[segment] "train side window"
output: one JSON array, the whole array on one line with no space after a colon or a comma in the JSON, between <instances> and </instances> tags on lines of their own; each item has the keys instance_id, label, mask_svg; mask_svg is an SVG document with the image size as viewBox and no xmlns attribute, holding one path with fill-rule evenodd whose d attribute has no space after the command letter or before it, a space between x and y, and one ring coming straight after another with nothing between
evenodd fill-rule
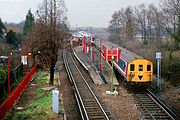
<instances>
[{"instance_id":1,"label":"train side window","mask_svg":"<svg viewBox=\"0 0 180 120\"><path fill-rule=\"evenodd\" d=\"M134 71L135 70L135 66L136 65L132 64L130 66L130 71Z\"/></svg>"},{"instance_id":2,"label":"train side window","mask_svg":"<svg viewBox=\"0 0 180 120\"><path fill-rule=\"evenodd\" d=\"M118 63L119 67L125 72L126 64L121 58L120 61Z\"/></svg>"},{"instance_id":3,"label":"train side window","mask_svg":"<svg viewBox=\"0 0 180 120\"><path fill-rule=\"evenodd\" d=\"M143 65L139 65L139 71L143 71Z\"/></svg>"},{"instance_id":4,"label":"train side window","mask_svg":"<svg viewBox=\"0 0 180 120\"><path fill-rule=\"evenodd\" d=\"M147 65L147 71L151 71L151 65Z\"/></svg>"}]
</instances>

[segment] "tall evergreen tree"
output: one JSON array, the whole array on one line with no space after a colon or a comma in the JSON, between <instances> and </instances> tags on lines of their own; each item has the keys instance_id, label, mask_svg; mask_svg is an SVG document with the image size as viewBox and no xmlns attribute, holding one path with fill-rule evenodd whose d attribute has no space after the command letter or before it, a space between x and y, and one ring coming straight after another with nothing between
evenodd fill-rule
<instances>
[{"instance_id":1,"label":"tall evergreen tree","mask_svg":"<svg viewBox=\"0 0 180 120\"><path fill-rule=\"evenodd\" d=\"M6 30L6 28L2 21L1 22L1 17L0 20L0 38L4 36L4 30Z\"/></svg>"},{"instance_id":2,"label":"tall evergreen tree","mask_svg":"<svg viewBox=\"0 0 180 120\"><path fill-rule=\"evenodd\" d=\"M11 30L8 32L7 31L6 38L6 42L9 44L14 44L16 41L16 33Z\"/></svg>"},{"instance_id":3,"label":"tall evergreen tree","mask_svg":"<svg viewBox=\"0 0 180 120\"><path fill-rule=\"evenodd\" d=\"M28 14L26 16L25 25L24 23L23 31L23 35L26 36L31 29L34 24L34 17L32 13L31 14L31 10L28 10Z\"/></svg>"}]
</instances>

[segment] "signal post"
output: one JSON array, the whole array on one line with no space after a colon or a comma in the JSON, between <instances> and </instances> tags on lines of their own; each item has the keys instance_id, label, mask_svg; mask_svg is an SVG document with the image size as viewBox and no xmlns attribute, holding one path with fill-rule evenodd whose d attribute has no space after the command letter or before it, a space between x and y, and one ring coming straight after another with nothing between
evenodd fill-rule
<instances>
[{"instance_id":1,"label":"signal post","mask_svg":"<svg viewBox=\"0 0 180 120\"><path fill-rule=\"evenodd\" d=\"M106 61L111 61L112 65L111 72L111 78L110 87L110 91L105 91L109 94L117 94L117 93L116 89L114 92L113 87L113 81L114 77L113 79L114 75L113 67L113 63L116 59L117 63L120 59L120 55L121 51L117 48L117 49L104 50L104 56Z\"/></svg>"}]
</instances>

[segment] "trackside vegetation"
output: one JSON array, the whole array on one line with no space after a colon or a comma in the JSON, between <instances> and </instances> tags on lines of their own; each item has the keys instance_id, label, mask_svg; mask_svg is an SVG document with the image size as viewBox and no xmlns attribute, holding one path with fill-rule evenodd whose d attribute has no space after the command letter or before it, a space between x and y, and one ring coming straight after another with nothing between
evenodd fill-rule
<instances>
[{"instance_id":1,"label":"trackside vegetation","mask_svg":"<svg viewBox=\"0 0 180 120\"><path fill-rule=\"evenodd\" d=\"M30 120L39 120L50 119L54 119L58 116L52 112L52 90L46 90L42 89L45 88L49 86L49 73L47 72L41 72L33 82L29 84L28 88L25 90L25 94L22 95L21 99L16 107L16 110L20 105L22 101L26 100L23 98L31 99L31 100L26 101L22 109L23 110L18 110L14 115L13 120L25 120L23 119ZM59 80L58 79L57 74L55 74L55 81ZM30 98L28 96L28 95L32 97Z\"/></svg>"}]
</instances>

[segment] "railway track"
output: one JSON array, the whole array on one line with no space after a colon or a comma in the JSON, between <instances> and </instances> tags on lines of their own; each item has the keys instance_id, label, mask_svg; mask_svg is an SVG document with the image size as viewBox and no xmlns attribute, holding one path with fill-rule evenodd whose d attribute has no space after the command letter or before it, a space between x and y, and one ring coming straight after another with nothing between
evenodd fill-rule
<instances>
[{"instance_id":1,"label":"railway track","mask_svg":"<svg viewBox=\"0 0 180 120\"><path fill-rule=\"evenodd\" d=\"M135 98L136 98L138 107L140 107L142 109L144 117L144 119L149 120L174 120L178 119L176 115L169 109L168 110L168 106L167 108L166 105L161 102L152 92L147 89L145 89L145 91L138 92L134 92Z\"/></svg>"},{"instance_id":2,"label":"railway track","mask_svg":"<svg viewBox=\"0 0 180 120\"><path fill-rule=\"evenodd\" d=\"M73 58L71 53L66 51L63 52L63 57L65 65L66 70L68 75L70 79L70 81L74 86L75 92L76 90L75 95L79 109L81 114L81 118L84 120L108 120L113 119L110 114L106 112L93 91L87 81L92 81L91 78L87 72L83 72L83 74L79 69L79 68L83 67L79 65L81 64L76 64L75 60Z\"/></svg>"}]
</instances>

